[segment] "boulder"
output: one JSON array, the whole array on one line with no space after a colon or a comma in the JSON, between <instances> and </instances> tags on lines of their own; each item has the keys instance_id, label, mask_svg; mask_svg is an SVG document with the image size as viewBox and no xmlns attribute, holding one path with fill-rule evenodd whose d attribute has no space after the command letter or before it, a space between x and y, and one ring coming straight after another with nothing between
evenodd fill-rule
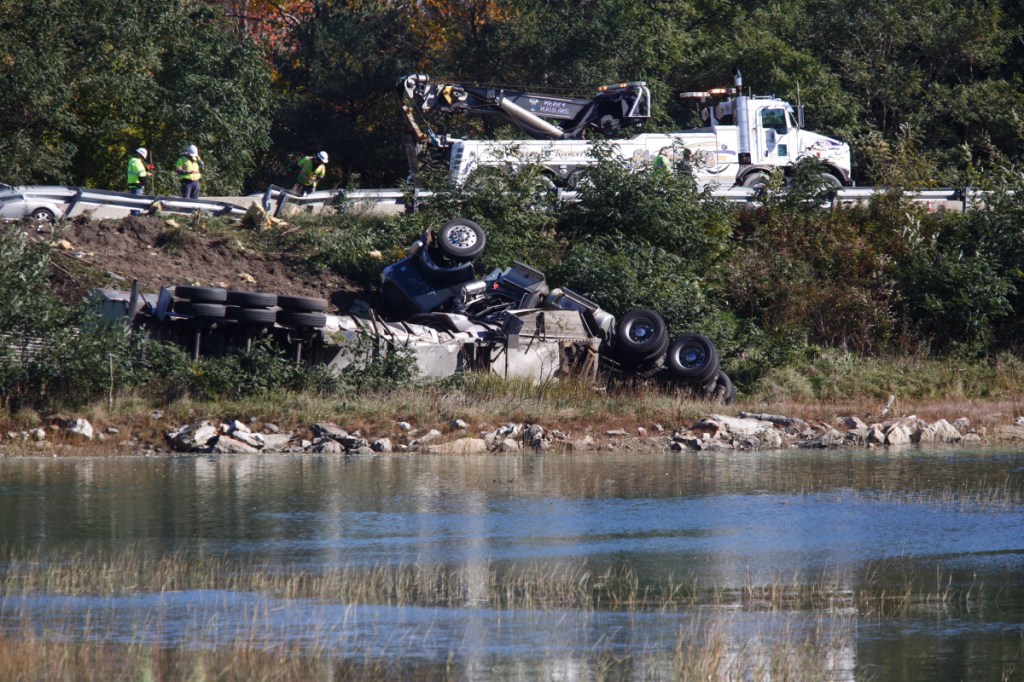
<instances>
[{"instance_id":1,"label":"boulder","mask_svg":"<svg viewBox=\"0 0 1024 682\"><path fill-rule=\"evenodd\" d=\"M264 443L262 449L265 451L277 452L281 451L288 446L292 439L292 434L284 433L266 433L261 435Z\"/></svg>"},{"instance_id":2,"label":"boulder","mask_svg":"<svg viewBox=\"0 0 1024 682\"><path fill-rule=\"evenodd\" d=\"M442 436L441 432L436 429L431 429L428 433L424 435L417 439L417 444L421 445L425 445L437 440L441 438Z\"/></svg>"},{"instance_id":3,"label":"boulder","mask_svg":"<svg viewBox=\"0 0 1024 682\"><path fill-rule=\"evenodd\" d=\"M952 422L952 427L962 434L969 432L971 428L971 421L966 417L961 417Z\"/></svg>"},{"instance_id":4,"label":"boulder","mask_svg":"<svg viewBox=\"0 0 1024 682\"><path fill-rule=\"evenodd\" d=\"M182 426L168 434L167 438L174 450L181 452L187 452L206 451L219 434L219 429L209 421L205 420Z\"/></svg>"},{"instance_id":5,"label":"boulder","mask_svg":"<svg viewBox=\"0 0 1024 682\"><path fill-rule=\"evenodd\" d=\"M488 450L486 442L482 439L478 438L471 438L467 437L458 439L447 443L429 445L424 448L425 452L432 454L458 455L477 454L486 453Z\"/></svg>"},{"instance_id":6,"label":"boulder","mask_svg":"<svg viewBox=\"0 0 1024 682\"><path fill-rule=\"evenodd\" d=\"M929 425L916 428L911 435L911 442L916 443L932 443L936 441L936 434L934 428L930 425Z\"/></svg>"},{"instance_id":7,"label":"boulder","mask_svg":"<svg viewBox=\"0 0 1024 682\"><path fill-rule=\"evenodd\" d=\"M523 439L525 443L532 447L537 447L544 437L545 433L544 428L537 424L531 424L526 427L523 433Z\"/></svg>"},{"instance_id":8,"label":"boulder","mask_svg":"<svg viewBox=\"0 0 1024 682\"><path fill-rule=\"evenodd\" d=\"M830 448L842 445L844 436L834 429L830 428L816 437L799 443L799 447L804 448Z\"/></svg>"},{"instance_id":9,"label":"boulder","mask_svg":"<svg viewBox=\"0 0 1024 682\"><path fill-rule=\"evenodd\" d=\"M777 429L773 429L765 432L761 437L761 449L781 449L783 446L783 438L781 433Z\"/></svg>"},{"instance_id":10,"label":"boulder","mask_svg":"<svg viewBox=\"0 0 1024 682\"><path fill-rule=\"evenodd\" d=\"M844 427L850 430L861 429L867 428L867 424L863 420L856 416L850 415L838 419L839 423Z\"/></svg>"},{"instance_id":11,"label":"boulder","mask_svg":"<svg viewBox=\"0 0 1024 682\"><path fill-rule=\"evenodd\" d=\"M629 435L629 433L623 429L614 429L606 431L606 435L610 437L624 437Z\"/></svg>"},{"instance_id":12,"label":"boulder","mask_svg":"<svg viewBox=\"0 0 1024 682\"><path fill-rule=\"evenodd\" d=\"M333 423L315 423L312 428L314 436L329 438L333 440L339 440L348 437L349 433L344 429Z\"/></svg>"},{"instance_id":13,"label":"boulder","mask_svg":"<svg viewBox=\"0 0 1024 682\"><path fill-rule=\"evenodd\" d=\"M1017 441L1024 441L1024 423L997 427L994 432L996 436L1004 440Z\"/></svg>"},{"instance_id":14,"label":"boulder","mask_svg":"<svg viewBox=\"0 0 1024 682\"><path fill-rule=\"evenodd\" d=\"M258 449L246 443L226 435L221 435L212 446L212 452L227 454L245 454L258 452Z\"/></svg>"},{"instance_id":15,"label":"boulder","mask_svg":"<svg viewBox=\"0 0 1024 682\"><path fill-rule=\"evenodd\" d=\"M313 446L312 450L317 453L324 454L343 454L344 450L338 442L328 438Z\"/></svg>"},{"instance_id":16,"label":"boulder","mask_svg":"<svg viewBox=\"0 0 1024 682\"><path fill-rule=\"evenodd\" d=\"M758 436L766 431L774 428L773 422L765 420L753 418L732 417L723 415L713 414L699 421L691 430L697 432L708 433L712 438L723 433L730 433L740 435Z\"/></svg>"},{"instance_id":17,"label":"boulder","mask_svg":"<svg viewBox=\"0 0 1024 682\"><path fill-rule=\"evenodd\" d=\"M407 432L412 430L412 426L409 422L401 421L396 424L400 431Z\"/></svg>"},{"instance_id":18,"label":"boulder","mask_svg":"<svg viewBox=\"0 0 1024 682\"><path fill-rule=\"evenodd\" d=\"M467 429L467 424L464 420L460 419L454 419L450 424L450 429L455 430L463 430Z\"/></svg>"},{"instance_id":19,"label":"boulder","mask_svg":"<svg viewBox=\"0 0 1024 682\"><path fill-rule=\"evenodd\" d=\"M83 418L78 418L73 421L65 428L65 432L71 435L77 436L88 440L92 440L94 436L94 431L93 427L89 421Z\"/></svg>"},{"instance_id":20,"label":"boulder","mask_svg":"<svg viewBox=\"0 0 1024 682\"><path fill-rule=\"evenodd\" d=\"M595 449L595 441L592 436L586 435L582 438L573 440L569 440L566 444L567 449L574 452L579 451L579 452L588 451Z\"/></svg>"},{"instance_id":21,"label":"boulder","mask_svg":"<svg viewBox=\"0 0 1024 682\"><path fill-rule=\"evenodd\" d=\"M935 433L937 442L949 443L958 442L962 439L962 434L945 419L940 419L932 424L931 426Z\"/></svg>"},{"instance_id":22,"label":"boulder","mask_svg":"<svg viewBox=\"0 0 1024 682\"><path fill-rule=\"evenodd\" d=\"M909 444L911 441L910 432L906 427L900 424L895 424L885 434L885 444L891 446L900 446Z\"/></svg>"},{"instance_id":23,"label":"boulder","mask_svg":"<svg viewBox=\"0 0 1024 682\"><path fill-rule=\"evenodd\" d=\"M374 452L391 453L393 450L392 441L388 438L378 438L370 446Z\"/></svg>"},{"instance_id":24,"label":"boulder","mask_svg":"<svg viewBox=\"0 0 1024 682\"><path fill-rule=\"evenodd\" d=\"M865 443L869 445L884 445L886 442L886 433L879 427L874 425L868 428L868 432L865 439Z\"/></svg>"},{"instance_id":25,"label":"boulder","mask_svg":"<svg viewBox=\"0 0 1024 682\"><path fill-rule=\"evenodd\" d=\"M45 440L47 435L45 429L40 427L32 429L28 432L30 437L36 442L40 442Z\"/></svg>"},{"instance_id":26,"label":"boulder","mask_svg":"<svg viewBox=\"0 0 1024 682\"><path fill-rule=\"evenodd\" d=\"M369 448L369 442L367 439L353 435L350 435L337 439L338 443L347 451L352 452L364 448Z\"/></svg>"},{"instance_id":27,"label":"boulder","mask_svg":"<svg viewBox=\"0 0 1024 682\"><path fill-rule=\"evenodd\" d=\"M255 449L260 449L264 448L266 443L265 436L261 434L256 434L249 431L234 431L229 435L234 439L244 443Z\"/></svg>"},{"instance_id":28,"label":"boulder","mask_svg":"<svg viewBox=\"0 0 1024 682\"><path fill-rule=\"evenodd\" d=\"M513 439L505 439L498 444L497 451L503 453L511 453L518 452L520 448L519 442Z\"/></svg>"}]
</instances>

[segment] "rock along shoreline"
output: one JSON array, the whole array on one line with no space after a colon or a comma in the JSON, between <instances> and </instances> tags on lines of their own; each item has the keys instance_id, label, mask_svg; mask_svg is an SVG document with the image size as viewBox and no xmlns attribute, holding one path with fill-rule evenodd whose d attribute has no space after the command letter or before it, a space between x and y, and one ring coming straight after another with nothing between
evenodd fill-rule
<instances>
[{"instance_id":1,"label":"rock along shoreline","mask_svg":"<svg viewBox=\"0 0 1024 682\"><path fill-rule=\"evenodd\" d=\"M497 428L473 431L465 421L457 418L441 429L415 426L407 422L396 422L388 433L372 434L349 430L332 422L318 422L306 427L286 431L271 423L263 423L256 429L239 420L198 420L166 431L163 442L146 442L122 433L118 427L110 426L98 431L84 418L53 417L45 427L0 434L0 456L51 454L57 456L108 454L126 455L199 454L312 453L330 455L374 455L394 453L416 453L457 455L532 452L576 453L606 451L762 451L796 449L902 448L916 445L979 446L1024 442L1024 415L1010 423L993 426L973 425L967 417L929 422L913 415L868 423L855 416L838 417L833 424L779 415L741 412L737 417L711 413L689 426L668 429L658 423L647 427L568 433L536 423L508 423Z\"/></svg>"}]
</instances>

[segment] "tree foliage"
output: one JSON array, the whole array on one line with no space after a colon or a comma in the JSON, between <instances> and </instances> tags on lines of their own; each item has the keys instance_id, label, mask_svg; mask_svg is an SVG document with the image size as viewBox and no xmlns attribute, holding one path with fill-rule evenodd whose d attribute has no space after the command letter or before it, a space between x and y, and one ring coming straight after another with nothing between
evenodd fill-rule
<instances>
[{"instance_id":1,"label":"tree foliage","mask_svg":"<svg viewBox=\"0 0 1024 682\"><path fill-rule=\"evenodd\" d=\"M138 145L149 148L163 171L161 191L177 191L171 170L175 159L188 144L197 144L207 162L206 193L231 194L241 192L243 177L252 172L255 156L267 146L271 106L270 72L257 45L232 33L215 8L194 3L167 3L156 0L57 0L45 3L5 2L0 19L0 74L6 86L0 91L0 160L5 182L23 184L61 183L123 189L126 159Z\"/></svg>"}]
</instances>

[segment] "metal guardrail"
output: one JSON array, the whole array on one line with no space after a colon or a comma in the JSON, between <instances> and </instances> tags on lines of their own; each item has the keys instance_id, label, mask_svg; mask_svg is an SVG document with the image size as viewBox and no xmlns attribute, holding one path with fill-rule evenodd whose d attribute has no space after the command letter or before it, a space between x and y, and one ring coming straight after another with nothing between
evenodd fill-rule
<instances>
[{"instance_id":1,"label":"metal guardrail","mask_svg":"<svg viewBox=\"0 0 1024 682\"><path fill-rule=\"evenodd\" d=\"M429 200L433 193L427 190L410 190L399 188L372 189L326 190L300 195L286 188L271 185L263 193L238 198L238 204L229 199L188 199L166 196L137 196L130 193L74 187L18 187L4 188L11 195L6 201L22 199L65 204L65 216L70 216L78 206L102 206L142 212L159 211L177 214L207 213L212 215L241 217L247 212L247 204L257 199L265 212L277 217L284 215L289 207L318 211L333 206L340 210L359 209L391 213L401 213L416 209L418 202ZM949 188L904 193L913 201L925 204L929 210L968 210L984 204L985 193L977 190L962 191ZM830 201L833 207L866 202L882 190L870 187L837 188ZM712 195L734 203L756 204L756 190L742 187L714 188ZM558 201L577 202L577 192L568 190L558 190Z\"/></svg>"}]
</instances>

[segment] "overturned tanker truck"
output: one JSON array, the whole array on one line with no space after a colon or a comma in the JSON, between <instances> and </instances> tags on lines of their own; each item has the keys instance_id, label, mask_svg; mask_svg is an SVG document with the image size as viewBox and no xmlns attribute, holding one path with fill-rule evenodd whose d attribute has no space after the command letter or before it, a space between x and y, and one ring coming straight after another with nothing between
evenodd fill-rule
<instances>
[{"instance_id":1,"label":"overturned tanker truck","mask_svg":"<svg viewBox=\"0 0 1024 682\"><path fill-rule=\"evenodd\" d=\"M382 271L379 312L367 310L365 314L330 314L326 299L195 286L166 287L156 294L100 289L93 293L105 320L128 320L157 338L191 349L194 358L241 352L263 338L290 353L297 361L323 363L338 371L384 353L405 352L415 360L419 380L437 379L472 370L541 382L567 376L652 379L688 386L697 397L731 403L736 393L730 378L720 369L716 347L701 334L684 334L671 341L665 321L653 310L634 310L617 319L592 301L566 288L549 288L543 273L521 262L483 274L478 263L487 243L484 230L472 221L456 217L437 229L429 229L407 250L407 256Z\"/></svg>"}]
</instances>

